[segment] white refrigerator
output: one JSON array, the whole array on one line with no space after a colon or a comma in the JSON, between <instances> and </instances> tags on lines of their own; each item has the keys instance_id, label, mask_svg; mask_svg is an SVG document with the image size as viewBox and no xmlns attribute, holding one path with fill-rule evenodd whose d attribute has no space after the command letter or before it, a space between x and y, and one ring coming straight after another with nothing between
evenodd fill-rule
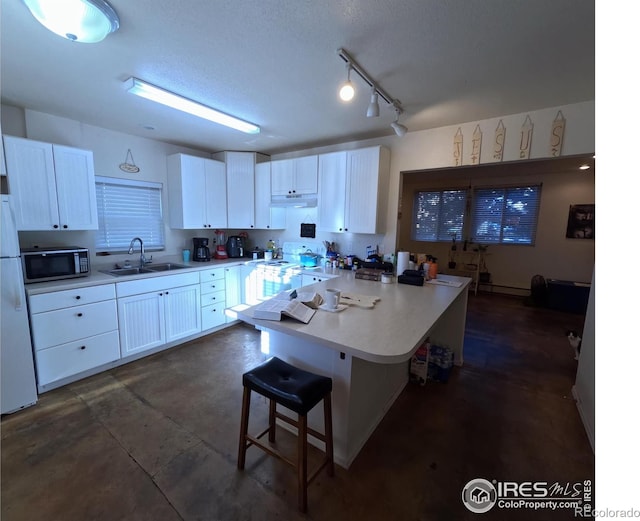
<instances>
[{"instance_id":1,"label":"white refrigerator","mask_svg":"<svg viewBox=\"0 0 640 521\"><path fill-rule=\"evenodd\" d=\"M36 382L27 311L19 246L15 223L9 196L1 195L0 244L0 292L1 296L0 319L0 398L2 414L11 413L36 403L37 399Z\"/></svg>"}]
</instances>

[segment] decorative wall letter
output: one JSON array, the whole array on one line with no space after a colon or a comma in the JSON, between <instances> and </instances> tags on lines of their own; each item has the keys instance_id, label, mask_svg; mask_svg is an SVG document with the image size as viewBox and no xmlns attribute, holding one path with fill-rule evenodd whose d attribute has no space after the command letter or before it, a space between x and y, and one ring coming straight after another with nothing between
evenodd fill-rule
<instances>
[{"instance_id":1,"label":"decorative wall letter","mask_svg":"<svg viewBox=\"0 0 640 521\"><path fill-rule=\"evenodd\" d=\"M563 138L565 126L566 121L561 111L558 111L555 119L552 124L550 140L550 153L551 157L557 157L561 155L562 150Z\"/></svg>"},{"instance_id":2,"label":"decorative wall letter","mask_svg":"<svg viewBox=\"0 0 640 521\"><path fill-rule=\"evenodd\" d=\"M482 138L482 133L478 124L474 131L472 138L471 164L476 165L480 163L480 158Z\"/></svg>"},{"instance_id":3,"label":"decorative wall letter","mask_svg":"<svg viewBox=\"0 0 640 521\"><path fill-rule=\"evenodd\" d=\"M453 152L454 162L454 166L461 166L462 164L463 137L463 135L460 127L459 127L454 137L454 145Z\"/></svg>"},{"instance_id":4,"label":"decorative wall letter","mask_svg":"<svg viewBox=\"0 0 640 521\"><path fill-rule=\"evenodd\" d=\"M502 120L500 120L495 132L495 136L493 150L493 159L497 161L502 161L503 157L505 138L506 130L503 124Z\"/></svg>"},{"instance_id":5,"label":"decorative wall letter","mask_svg":"<svg viewBox=\"0 0 640 521\"><path fill-rule=\"evenodd\" d=\"M530 155L531 146L533 130L533 124L528 114L521 129L520 149L519 156L520 159L529 159Z\"/></svg>"}]
</instances>

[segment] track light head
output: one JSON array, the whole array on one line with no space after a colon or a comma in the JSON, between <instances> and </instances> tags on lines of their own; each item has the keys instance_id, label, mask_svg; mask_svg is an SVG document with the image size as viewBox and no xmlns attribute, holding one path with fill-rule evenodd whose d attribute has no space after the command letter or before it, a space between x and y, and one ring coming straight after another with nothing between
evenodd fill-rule
<instances>
[{"instance_id":1,"label":"track light head","mask_svg":"<svg viewBox=\"0 0 640 521\"><path fill-rule=\"evenodd\" d=\"M408 130L407 127L401 124L396 121L391 124L391 126L395 132L397 136L401 137L405 135Z\"/></svg>"},{"instance_id":2,"label":"track light head","mask_svg":"<svg viewBox=\"0 0 640 521\"><path fill-rule=\"evenodd\" d=\"M378 117L379 115L378 93L374 86L372 90L371 98L369 106L368 105L366 116L369 118L374 117Z\"/></svg>"},{"instance_id":3,"label":"track light head","mask_svg":"<svg viewBox=\"0 0 640 521\"><path fill-rule=\"evenodd\" d=\"M405 135L408 130L406 126L403 125L398 122L399 117L403 111L396 105L394 105L396 116L394 122L389 126L393 129L397 136L401 137Z\"/></svg>"},{"instance_id":4,"label":"track light head","mask_svg":"<svg viewBox=\"0 0 640 521\"><path fill-rule=\"evenodd\" d=\"M347 102L353 99L355 94L355 90L351 81L350 80L351 65L347 63L347 80L341 87L339 91L339 95L340 99Z\"/></svg>"}]
</instances>

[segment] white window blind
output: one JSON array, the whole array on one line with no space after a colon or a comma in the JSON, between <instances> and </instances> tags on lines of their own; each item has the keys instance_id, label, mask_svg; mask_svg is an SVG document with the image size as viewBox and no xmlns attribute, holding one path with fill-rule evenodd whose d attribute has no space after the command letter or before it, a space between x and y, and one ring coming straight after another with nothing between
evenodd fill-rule
<instances>
[{"instance_id":1,"label":"white window blind","mask_svg":"<svg viewBox=\"0 0 640 521\"><path fill-rule=\"evenodd\" d=\"M415 194L414 202L413 221L414 219L413 240L418 241L450 241L454 232L457 238L461 238L464 225L464 218L467 195L467 190L446 190L420 191Z\"/></svg>"},{"instance_id":2,"label":"white window blind","mask_svg":"<svg viewBox=\"0 0 640 521\"><path fill-rule=\"evenodd\" d=\"M127 251L131 241L134 237L139 237L144 241L145 250L159 250L164 249L164 227L162 211L162 184L150 182L96 176L96 188L99 228L96 238L96 251Z\"/></svg>"},{"instance_id":3,"label":"white window blind","mask_svg":"<svg viewBox=\"0 0 640 521\"><path fill-rule=\"evenodd\" d=\"M531 186L508 187L495 187L475 188L473 196L472 227L470 234L475 242L480 243L524 244L529 245L534 245L540 203L541 185L529 185Z\"/></svg>"}]
</instances>

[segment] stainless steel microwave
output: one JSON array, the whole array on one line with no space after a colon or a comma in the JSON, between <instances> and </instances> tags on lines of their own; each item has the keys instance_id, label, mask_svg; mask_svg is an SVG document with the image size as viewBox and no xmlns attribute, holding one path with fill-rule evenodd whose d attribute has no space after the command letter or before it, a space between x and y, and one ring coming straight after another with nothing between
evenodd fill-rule
<instances>
[{"instance_id":1,"label":"stainless steel microwave","mask_svg":"<svg viewBox=\"0 0 640 521\"><path fill-rule=\"evenodd\" d=\"M87 276L90 274L89 252L88 248L72 247L55 247L53 248L39 248L21 249L22 264L25 283L32 283Z\"/></svg>"}]
</instances>

